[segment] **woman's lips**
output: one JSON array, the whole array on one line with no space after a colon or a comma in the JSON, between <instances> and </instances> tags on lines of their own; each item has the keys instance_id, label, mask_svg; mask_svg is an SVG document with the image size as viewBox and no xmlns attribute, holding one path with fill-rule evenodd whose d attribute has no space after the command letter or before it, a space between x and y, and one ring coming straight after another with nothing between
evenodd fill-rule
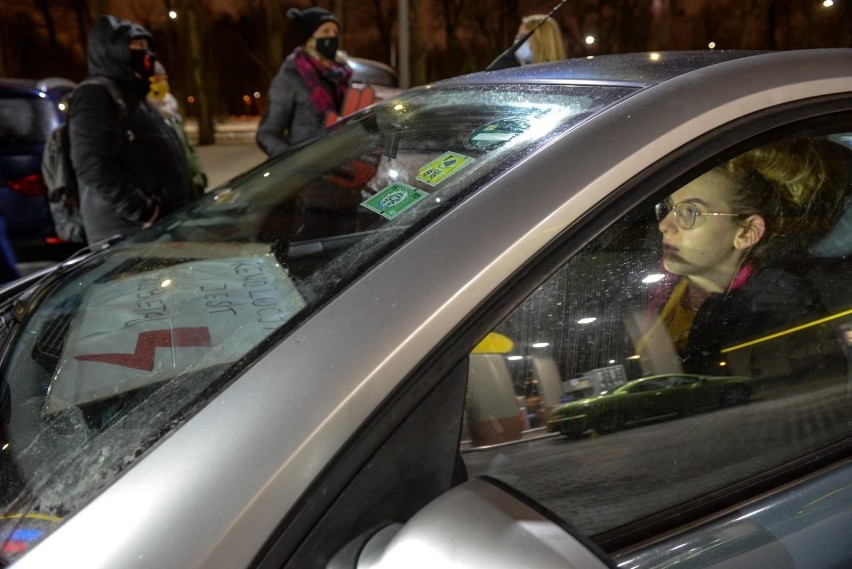
<instances>
[{"instance_id":1,"label":"woman's lips","mask_svg":"<svg viewBox=\"0 0 852 569\"><path fill-rule=\"evenodd\" d=\"M678 248L667 243L663 243L663 259L671 261L676 261L683 260L679 254L679 250Z\"/></svg>"}]
</instances>

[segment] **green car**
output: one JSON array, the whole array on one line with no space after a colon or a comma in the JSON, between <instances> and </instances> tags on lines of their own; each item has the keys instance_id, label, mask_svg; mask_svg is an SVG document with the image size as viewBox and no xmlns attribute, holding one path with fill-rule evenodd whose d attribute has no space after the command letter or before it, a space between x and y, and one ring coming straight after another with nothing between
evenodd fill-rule
<instances>
[{"instance_id":1,"label":"green car","mask_svg":"<svg viewBox=\"0 0 852 569\"><path fill-rule=\"evenodd\" d=\"M612 432L633 423L694 412L713 407L737 405L748 402L752 393L751 378L740 376L710 376L690 374L667 374L649 376L631 381L611 391L605 391L599 395L563 404L554 409L547 423L547 430L551 432L558 431L568 436L578 436L592 430L598 433Z\"/></svg>"}]
</instances>

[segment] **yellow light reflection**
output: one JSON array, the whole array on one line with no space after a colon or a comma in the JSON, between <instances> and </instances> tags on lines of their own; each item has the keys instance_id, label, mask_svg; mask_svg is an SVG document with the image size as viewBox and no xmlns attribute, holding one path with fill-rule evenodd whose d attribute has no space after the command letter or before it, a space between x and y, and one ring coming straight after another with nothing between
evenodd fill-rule
<instances>
[{"instance_id":1,"label":"yellow light reflection","mask_svg":"<svg viewBox=\"0 0 852 569\"><path fill-rule=\"evenodd\" d=\"M775 333L740 344L722 349L720 353L727 353L790 334L846 316L852 315L852 309L844 311L816 320Z\"/></svg>"}]
</instances>

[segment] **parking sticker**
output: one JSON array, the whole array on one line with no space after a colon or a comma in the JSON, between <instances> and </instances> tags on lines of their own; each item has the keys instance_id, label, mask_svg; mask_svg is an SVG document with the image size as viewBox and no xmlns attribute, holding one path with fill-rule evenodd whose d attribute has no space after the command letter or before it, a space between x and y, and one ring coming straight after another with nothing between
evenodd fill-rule
<instances>
[{"instance_id":1,"label":"parking sticker","mask_svg":"<svg viewBox=\"0 0 852 569\"><path fill-rule=\"evenodd\" d=\"M431 186L436 186L444 180L462 169L474 161L474 159L454 152L448 151L419 169L416 179Z\"/></svg>"},{"instance_id":2,"label":"parking sticker","mask_svg":"<svg viewBox=\"0 0 852 569\"><path fill-rule=\"evenodd\" d=\"M488 148L500 145L510 140L523 132L529 128L529 123L524 119L513 117L492 122L477 129L473 133L470 138L470 143L477 147L484 148Z\"/></svg>"},{"instance_id":3,"label":"parking sticker","mask_svg":"<svg viewBox=\"0 0 852 569\"><path fill-rule=\"evenodd\" d=\"M429 193L400 182L395 182L371 197L360 204L364 207L379 214L388 219L393 219L407 209L427 196Z\"/></svg>"}]
</instances>

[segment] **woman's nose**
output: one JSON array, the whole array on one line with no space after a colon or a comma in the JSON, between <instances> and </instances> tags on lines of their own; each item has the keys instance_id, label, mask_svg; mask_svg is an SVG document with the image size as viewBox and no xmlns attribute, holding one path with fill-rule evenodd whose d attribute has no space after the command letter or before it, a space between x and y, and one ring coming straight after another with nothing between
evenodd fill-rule
<instances>
[{"instance_id":1,"label":"woman's nose","mask_svg":"<svg viewBox=\"0 0 852 569\"><path fill-rule=\"evenodd\" d=\"M672 231L676 230L677 226L674 219L674 212L670 211L658 223L658 228L660 232L664 234Z\"/></svg>"}]
</instances>

